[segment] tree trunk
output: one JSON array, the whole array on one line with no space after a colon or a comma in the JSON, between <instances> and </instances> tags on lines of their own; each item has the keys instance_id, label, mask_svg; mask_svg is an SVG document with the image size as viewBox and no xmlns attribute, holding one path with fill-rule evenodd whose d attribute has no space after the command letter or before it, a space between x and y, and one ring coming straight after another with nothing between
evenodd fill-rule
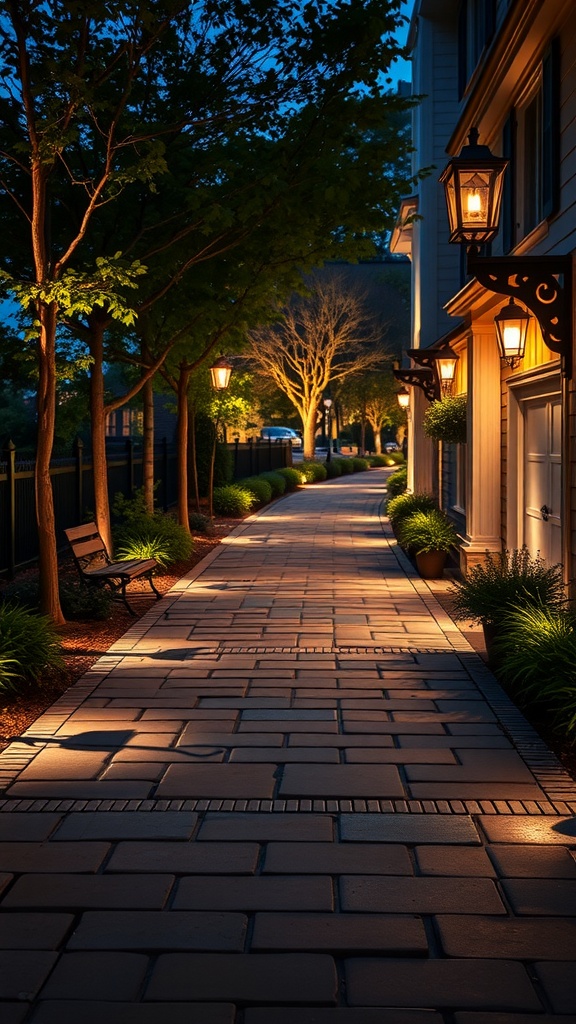
<instances>
[{"instance_id":1,"label":"tree trunk","mask_svg":"<svg viewBox=\"0 0 576 1024\"><path fill-rule=\"evenodd\" d=\"M65 621L60 604L54 506L52 486L49 470L54 438L56 398L55 345L56 335L57 309L54 303L49 304L39 303L40 338L38 347L39 367L39 376L37 398L38 426L35 479L36 514L39 549L39 568L40 608L43 613L50 616L56 625L63 625Z\"/></svg>"},{"instance_id":2,"label":"tree trunk","mask_svg":"<svg viewBox=\"0 0 576 1024\"><path fill-rule=\"evenodd\" d=\"M303 421L303 455L304 459L314 459L316 426L316 410L313 410Z\"/></svg>"},{"instance_id":3,"label":"tree trunk","mask_svg":"<svg viewBox=\"0 0 576 1024\"><path fill-rule=\"evenodd\" d=\"M90 324L90 352L93 360L90 370L90 405L94 492L94 505L95 519L101 536L108 550L112 555L112 543L107 473L104 391L104 324L97 321Z\"/></svg>"},{"instance_id":4,"label":"tree trunk","mask_svg":"<svg viewBox=\"0 0 576 1024\"><path fill-rule=\"evenodd\" d=\"M381 428L373 425L374 440L375 454L382 454Z\"/></svg>"},{"instance_id":5,"label":"tree trunk","mask_svg":"<svg viewBox=\"0 0 576 1024\"><path fill-rule=\"evenodd\" d=\"M188 385L191 372L181 365L178 379L177 402L177 428L176 432L177 446L177 515L179 524L189 532L188 499L188 467L187 463L188 427Z\"/></svg>"},{"instance_id":6,"label":"tree trunk","mask_svg":"<svg viewBox=\"0 0 576 1024\"><path fill-rule=\"evenodd\" d=\"M358 453L361 457L365 454L366 444L366 419L362 415L361 422L360 449Z\"/></svg>"},{"instance_id":7,"label":"tree trunk","mask_svg":"<svg viewBox=\"0 0 576 1024\"><path fill-rule=\"evenodd\" d=\"M196 451L196 425L195 404L191 399L188 406L188 475L191 492L197 512L200 514L201 510L198 477Z\"/></svg>"},{"instance_id":8,"label":"tree trunk","mask_svg":"<svg viewBox=\"0 0 576 1024\"><path fill-rule=\"evenodd\" d=\"M143 386L143 495L147 510L152 514L154 509L154 397L152 377Z\"/></svg>"}]
</instances>

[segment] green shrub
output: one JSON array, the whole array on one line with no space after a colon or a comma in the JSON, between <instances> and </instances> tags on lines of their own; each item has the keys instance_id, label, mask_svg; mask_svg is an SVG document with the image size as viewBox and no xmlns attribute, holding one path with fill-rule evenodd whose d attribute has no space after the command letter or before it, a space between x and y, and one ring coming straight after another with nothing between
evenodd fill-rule
<instances>
[{"instance_id":1,"label":"green shrub","mask_svg":"<svg viewBox=\"0 0 576 1024\"><path fill-rule=\"evenodd\" d=\"M33 612L16 603L6 602L0 605L0 690L10 691L18 688L18 683L38 679L43 671L48 668L61 668L63 663L60 651L61 645L57 630L49 617Z\"/></svg>"},{"instance_id":2,"label":"green shrub","mask_svg":"<svg viewBox=\"0 0 576 1024\"><path fill-rule=\"evenodd\" d=\"M201 533L206 533L210 523L209 517L197 512L193 512L189 514L189 527L192 532Z\"/></svg>"},{"instance_id":3,"label":"green shrub","mask_svg":"<svg viewBox=\"0 0 576 1024\"><path fill-rule=\"evenodd\" d=\"M397 536L401 545L416 554L426 553L433 551L448 551L457 544L458 540L455 528L443 511L434 508L427 511L416 511L400 520L397 527Z\"/></svg>"},{"instance_id":4,"label":"green shrub","mask_svg":"<svg viewBox=\"0 0 576 1024\"><path fill-rule=\"evenodd\" d=\"M461 396L447 396L430 404L424 416L423 427L424 433L430 438L452 444L466 443L467 429L467 397Z\"/></svg>"},{"instance_id":5,"label":"green shrub","mask_svg":"<svg viewBox=\"0 0 576 1024\"><path fill-rule=\"evenodd\" d=\"M402 465L406 462L404 454L401 450L397 450L389 453L385 456L388 460L387 465Z\"/></svg>"},{"instance_id":6,"label":"green shrub","mask_svg":"<svg viewBox=\"0 0 576 1024\"><path fill-rule=\"evenodd\" d=\"M155 557L163 567L189 558L193 550L193 542L189 532L168 514L157 512L152 515L145 513L138 516L132 516L125 522L113 528L114 548L117 558L124 559L142 557ZM131 552L155 549L159 554L136 554Z\"/></svg>"},{"instance_id":7,"label":"green shrub","mask_svg":"<svg viewBox=\"0 0 576 1024\"><path fill-rule=\"evenodd\" d=\"M486 552L485 561L472 567L463 581L457 584L450 592L454 599L454 614L457 620L465 619L485 623L500 623L506 614L513 608L543 605L557 609L561 607L565 599L562 571L561 565L547 566L543 559L531 556L525 545L520 549L496 553Z\"/></svg>"},{"instance_id":8,"label":"green shrub","mask_svg":"<svg viewBox=\"0 0 576 1024\"><path fill-rule=\"evenodd\" d=\"M215 488L213 498L214 509L217 514L225 516L240 517L248 514L255 503L255 498L252 492L238 484L231 484Z\"/></svg>"},{"instance_id":9,"label":"green shrub","mask_svg":"<svg viewBox=\"0 0 576 1024\"><path fill-rule=\"evenodd\" d=\"M307 483L321 482L327 478L327 471L324 463L313 461L305 461L300 464L299 469L304 482Z\"/></svg>"},{"instance_id":10,"label":"green shrub","mask_svg":"<svg viewBox=\"0 0 576 1024\"><path fill-rule=\"evenodd\" d=\"M266 504L271 501L273 492L270 482L265 479L261 476L256 476L243 479L238 482L238 486L249 491L255 497L255 503L262 504Z\"/></svg>"},{"instance_id":11,"label":"green shrub","mask_svg":"<svg viewBox=\"0 0 576 1024\"><path fill-rule=\"evenodd\" d=\"M366 458L356 456L351 459L352 464L355 472L360 472L367 471L370 467L370 461Z\"/></svg>"},{"instance_id":12,"label":"green shrub","mask_svg":"<svg viewBox=\"0 0 576 1024\"><path fill-rule=\"evenodd\" d=\"M324 465L326 465L327 478L331 479L339 477L342 475L342 469L341 465L340 460L336 459L332 459Z\"/></svg>"},{"instance_id":13,"label":"green shrub","mask_svg":"<svg viewBox=\"0 0 576 1024\"><path fill-rule=\"evenodd\" d=\"M525 706L543 706L551 715L553 725L566 736L576 739L576 617L573 611L538 604L526 607L516 607L509 610L503 622L503 628L494 645L498 658L499 669L506 683L510 685L519 703Z\"/></svg>"},{"instance_id":14,"label":"green shrub","mask_svg":"<svg viewBox=\"0 0 576 1024\"><path fill-rule=\"evenodd\" d=\"M398 521L418 511L430 511L437 508L436 501L429 495L422 492L410 493L404 492L404 493L389 499L386 505L386 514L395 528Z\"/></svg>"},{"instance_id":15,"label":"green shrub","mask_svg":"<svg viewBox=\"0 0 576 1024\"><path fill-rule=\"evenodd\" d=\"M269 483L272 489L272 497L280 497L286 492L286 481L282 475L275 471L269 471L260 474L260 478Z\"/></svg>"},{"instance_id":16,"label":"green shrub","mask_svg":"<svg viewBox=\"0 0 576 1024\"><path fill-rule=\"evenodd\" d=\"M353 459L341 458L342 459L332 460L338 462L340 465L342 475L350 475L355 472L354 461Z\"/></svg>"},{"instance_id":17,"label":"green shrub","mask_svg":"<svg viewBox=\"0 0 576 1024\"><path fill-rule=\"evenodd\" d=\"M386 483L387 492L390 496L395 497L405 491L407 486L407 469L404 467L391 474Z\"/></svg>"},{"instance_id":18,"label":"green shrub","mask_svg":"<svg viewBox=\"0 0 576 1024\"><path fill-rule=\"evenodd\" d=\"M61 608L66 619L77 620L106 620L110 615L112 608L112 595L109 590L79 582L73 582L60 578L59 585L59 593ZM39 614L40 608L40 597L39 584L37 580L17 580L4 588L3 599L7 602L16 603L29 610Z\"/></svg>"},{"instance_id":19,"label":"green shrub","mask_svg":"<svg viewBox=\"0 0 576 1024\"><path fill-rule=\"evenodd\" d=\"M276 471L285 479L288 491L295 491L301 483L301 475L298 470L292 467L284 467Z\"/></svg>"}]
</instances>

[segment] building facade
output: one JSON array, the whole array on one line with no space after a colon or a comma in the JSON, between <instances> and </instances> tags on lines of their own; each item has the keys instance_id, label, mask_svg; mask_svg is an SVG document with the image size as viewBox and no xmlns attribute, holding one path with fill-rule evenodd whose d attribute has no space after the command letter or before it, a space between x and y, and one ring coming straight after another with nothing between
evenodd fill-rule
<instances>
[{"instance_id":1,"label":"building facade","mask_svg":"<svg viewBox=\"0 0 576 1024\"><path fill-rule=\"evenodd\" d=\"M526 546L551 563L563 562L567 583L576 579L576 392L574 376L574 253L576 249L576 11L572 0L416 0L409 36L413 62L413 92L423 97L413 113L414 169L431 168L415 194L404 201L392 242L393 250L408 253L412 261L412 348L433 350L447 338L459 357L454 392L467 395L467 445L436 446L423 435L422 422L428 402L420 387L411 388L409 468L409 489L434 493L460 528L462 571L491 551ZM507 158L500 228L487 256L510 258L508 275L501 271L486 282L486 275L467 273L465 247L450 243L444 190L439 178L449 159L458 155L474 128L494 155ZM507 303L521 279L541 300L537 306L520 303L531 314L524 357L511 366L499 356L494 318ZM560 294L562 310L562 345L556 345L556 305L546 324L546 301L553 290Z\"/></svg>"}]
</instances>

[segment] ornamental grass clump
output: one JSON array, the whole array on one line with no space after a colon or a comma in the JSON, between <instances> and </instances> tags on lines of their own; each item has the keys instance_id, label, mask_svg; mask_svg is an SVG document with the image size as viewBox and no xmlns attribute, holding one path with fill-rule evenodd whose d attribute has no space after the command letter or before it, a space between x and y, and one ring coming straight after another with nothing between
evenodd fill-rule
<instances>
[{"instance_id":1,"label":"ornamental grass clump","mask_svg":"<svg viewBox=\"0 0 576 1024\"><path fill-rule=\"evenodd\" d=\"M435 508L425 511L416 511L399 521L397 533L398 539L401 545L415 554L422 554L430 552L449 552L458 542L457 534L453 524L441 510Z\"/></svg>"},{"instance_id":2,"label":"ornamental grass clump","mask_svg":"<svg viewBox=\"0 0 576 1024\"><path fill-rule=\"evenodd\" d=\"M394 528L403 519L418 511L430 511L437 508L436 502L431 496L423 492L418 492L412 493L404 492L404 493L389 499L386 505L386 513Z\"/></svg>"},{"instance_id":3,"label":"ornamental grass clump","mask_svg":"<svg viewBox=\"0 0 576 1024\"><path fill-rule=\"evenodd\" d=\"M27 682L38 680L44 670L62 667L61 644L57 630L49 617L31 611L16 603L6 602L0 605L0 691L14 691Z\"/></svg>"},{"instance_id":4,"label":"ornamental grass clump","mask_svg":"<svg viewBox=\"0 0 576 1024\"><path fill-rule=\"evenodd\" d=\"M121 493L116 495L113 505L113 513L121 521L113 526L114 551L117 558L124 559L153 557L164 567L189 558L192 553L194 545L189 532L175 520L172 515L158 511L149 512L145 503L143 491L139 490L132 499L126 499ZM159 554L139 554L135 552L156 550Z\"/></svg>"},{"instance_id":5,"label":"ornamental grass clump","mask_svg":"<svg viewBox=\"0 0 576 1024\"><path fill-rule=\"evenodd\" d=\"M503 630L494 644L500 672L506 685L512 690L516 699L526 708L540 708L550 715L552 727L572 741L576 741L576 614L572 608L552 608L542 604L511 608L505 617Z\"/></svg>"},{"instance_id":6,"label":"ornamental grass clump","mask_svg":"<svg viewBox=\"0 0 576 1024\"><path fill-rule=\"evenodd\" d=\"M213 501L214 511L219 515L236 517L240 517L248 514L256 502L254 495L252 492L238 484L231 484L215 488L213 494Z\"/></svg>"},{"instance_id":7,"label":"ornamental grass clump","mask_svg":"<svg viewBox=\"0 0 576 1024\"><path fill-rule=\"evenodd\" d=\"M450 590L453 601L454 615L457 620L466 619L473 622L485 624L501 624L504 617L514 608L522 607L545 606L558 609L565 604L565 593L561 565L549 565L538 556L532 557L525 545L521 548L497 553L487 552L484 562L472 567L463 581Z\"/></svg>"}]
</instances>

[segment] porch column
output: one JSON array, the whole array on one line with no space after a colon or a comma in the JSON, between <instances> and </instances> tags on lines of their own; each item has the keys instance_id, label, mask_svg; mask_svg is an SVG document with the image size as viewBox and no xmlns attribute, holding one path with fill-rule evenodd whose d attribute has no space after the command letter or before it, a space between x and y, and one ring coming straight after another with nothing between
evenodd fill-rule
<instances>
[{"instance_id":1,"label":"porch column","mask_svg":"<svg viewBox=\"0 0 576 1024\"><path fill-rule=\"evenodd\" d=\"M501 370L493 325L474 324L468 339L468 400L466 490L466 532L460 553L460 564L464 574L471 565L483 561L486 550L501 551Z\"/></svg>"},{"instance_id":2,"label":"porch column","mask_svg":"<svg viewBox=\"0 0 576 1024\"><path fill-rule=\"evenodd\" d=\"M438 491L436 444L424 434L422 427L424 415L430 404L420 388L414 387L412 391L411 417L408 424L409 432L409 444L408 457L409 461L408 482L408 489L412 492L424 492L437 497Z\"/></svg>"}]
</instances>

